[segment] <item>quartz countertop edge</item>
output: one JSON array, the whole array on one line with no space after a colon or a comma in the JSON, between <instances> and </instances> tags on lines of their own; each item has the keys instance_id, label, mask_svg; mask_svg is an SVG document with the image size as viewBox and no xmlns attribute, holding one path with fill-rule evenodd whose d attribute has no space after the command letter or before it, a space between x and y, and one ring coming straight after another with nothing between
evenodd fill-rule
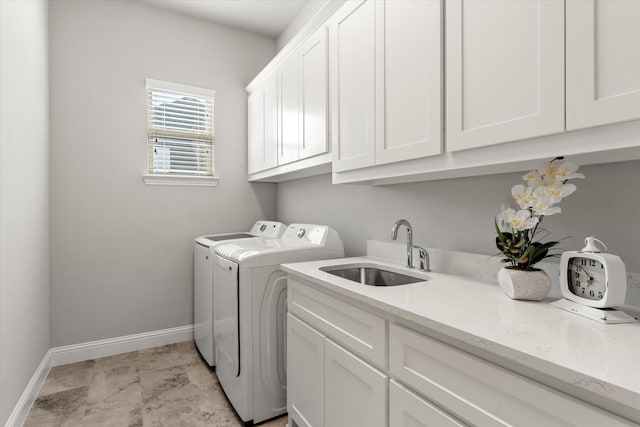
<instances>
[{"instance_id":1,"label":"quartz countertop edge","mask_svg":"<svg viewBox=\"0 0 640 427\"><path fill-rule=\"evenodd\" d=\"M370 263L397 268L404 268L395 262L368 256L295 263L281 265L284 271L335 293L343 295L453 340L448 344L459 342L476 349L483 354L490 354L519 366L550 377L637 410L640 406L640 324L605 325L553 307L549 303L555 299L546 299L540 302L516 301L506 296L496 284L483 282L467 277L432 272L424 273L406 269L408 274L425 276L428 281L393 287L379 287L362 285L320 270L321 267L361 263Z\"/></svg>"}]
</instances>

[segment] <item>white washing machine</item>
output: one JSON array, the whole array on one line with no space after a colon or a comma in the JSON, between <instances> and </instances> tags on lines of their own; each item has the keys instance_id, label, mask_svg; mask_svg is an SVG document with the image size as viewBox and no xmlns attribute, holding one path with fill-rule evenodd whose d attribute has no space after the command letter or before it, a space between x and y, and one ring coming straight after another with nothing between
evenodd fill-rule
<instances>
[{"instance_id":1,"label":"white washing machine","mask_svg":"<svg viewBox=\"0 0 640 427\"><path fill-rule=\"evenodd\" d=\"M214 332L217 364L216 371L220 383L232 405L243 421L257 423L286 413L286 311L287 281L286 273L280 269L280 264L294 262L344 257L343 244L336 231L324 225L292 224L286 230L281 239L257 239L233 242L217 246L214 270Z\"/></svg>"},{"instance_id":2,"label":"white washing machine","mask_svg":"<svg viewBox=\"0 0 640 427\"><path fill-rule=\"evenodd\" d=\"M231 240L265 238L280 238L286 229L286 225L278 222L268 221L257 221L249 232L239 232L200 236L195 239L194 247L194 340L199 351L210 366L215 366L215 358L213 334L213 271L215 247L220 244Z\"/></svg>"}]
</instances>

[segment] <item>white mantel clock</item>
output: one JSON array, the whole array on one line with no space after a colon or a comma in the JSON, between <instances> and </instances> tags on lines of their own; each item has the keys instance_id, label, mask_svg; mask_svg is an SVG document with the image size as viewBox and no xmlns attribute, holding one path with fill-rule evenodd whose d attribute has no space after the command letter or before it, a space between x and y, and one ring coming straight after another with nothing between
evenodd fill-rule
<instances>
[{"instance_id":1,"label":"white mantel clock","mask_svg":"<svg viewBox=\"0 0 640 427\"><path fill-rule=\"evenodd\" d=\"M552 305L579 315L604 323L629 323L638 320L619 310L610 308L624 304L627 286L625 265L620 257L602 251L607 249L603 242L590 235L585 240L585 247L580 251L567 251L562 254L560 262L560 289L565 299L556 301ZM601 245L602 249L595 243L597 242Z\"/></svg>"}]
</instances>

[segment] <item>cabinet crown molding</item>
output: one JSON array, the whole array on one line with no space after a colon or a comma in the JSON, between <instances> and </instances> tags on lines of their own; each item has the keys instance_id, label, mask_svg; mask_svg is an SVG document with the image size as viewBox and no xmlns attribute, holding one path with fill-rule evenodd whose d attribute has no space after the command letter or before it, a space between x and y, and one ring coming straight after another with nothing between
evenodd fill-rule
<instances>
[{"instance_id":1,"label":"cabinet crown molding","mask_svg":"<svg viewBox=\"0 0 640 427\"><path fill-rule=\"evenodd\" d=\"M345 0L327 0L324 4L301 29L275 56L260 72L245 88L246 93L250 93L263 84L289 55L305 42L314 32L324 25L333 14L344 4Z\"/></svg>"}]
</instances>

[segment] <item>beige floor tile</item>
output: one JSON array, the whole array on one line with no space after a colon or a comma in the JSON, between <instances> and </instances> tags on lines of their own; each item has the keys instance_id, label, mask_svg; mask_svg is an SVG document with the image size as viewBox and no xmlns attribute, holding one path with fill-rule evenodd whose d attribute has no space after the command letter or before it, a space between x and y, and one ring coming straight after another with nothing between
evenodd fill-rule
<instances>
[{"instance_id":1,"label":"beige floor tile","mask_svg":"<svg viewBox=\"0 0 640 427\"><path fill-rule=\"evenodd\" d=\"M201 359L193 342L186 342L56 367L51 370L32 409L24 427L182 427L239 427L243 425L224 395L214 372ZM266 427L284 427L287 422L286 416L260 425Z\"/></svg>"},{"instance_id":2,"label":"beige floor tile","mask_svg":"<svg viewBox=\"0 0 640 427\"><path fill-rule=\"evenodd\" d=\"M93 360L58 366L52 368L39 392L40 397L46 395L59 392L88 386L91 380L95 363Z\"/></svg>"},{"instance_id":3,"label":"beige floor tile","mask_svg":"<svg viewBox=\"0 0 640 427\"><path fill-rule=\"evenodd\" d=\"M79 426L85 410L88 387L80 387L78 388L52 393L37 398L23 426L26 427L52 425L63 427Z\"/></svg>"}]
</instances>

